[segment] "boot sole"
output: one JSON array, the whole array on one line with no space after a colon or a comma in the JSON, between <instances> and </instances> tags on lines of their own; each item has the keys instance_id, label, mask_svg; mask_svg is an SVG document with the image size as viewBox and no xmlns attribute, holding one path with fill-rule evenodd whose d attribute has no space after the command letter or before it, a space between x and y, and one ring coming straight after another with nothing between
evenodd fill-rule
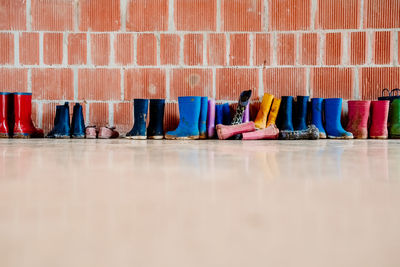
<instances>
[{"instance_id":1,"label":"boot sole","mask_svg":"<svg viewBox=\"0 0 400 267\"><path fill-rule=\"evenodd\" d=\"M155 140L160 140L164 139L164 136L149 136L146 138L150 139Z\"/></svg>"},{"instance_id":2,"label":"boot sole","mask_svg":"<svg viewBox=\"0 0 400 267\"><path fill-rule=\"evenodd\" d=\"M24 134L18 133L16 134L15 135L14 133L13 138L20 139L29 139L32 137L28 134Z\"/></svg>"},{"instance_id":3,"label":"boot sole","mask_svg":"<svg viewBox=\"0 0 400 267\"><path fill-rule=\"evenodd\" d=\"M388 139L388 137L386 136L370 136L370 139L378 139L383 140L384 139Z\"/></svg>"},{"instance_id":4,"label":"boot sole","mask_svg":"<svg viewBox=\"0 0 400 267\"><path fill-rule=\"evenodd\" d=\"M10 138L10 135L6 134L0 134L0 138Z\"/></svg>"},{"instance_id":5,"label":"boot sole","mask_svg":"<svg viewBox=\"0 0 400 267\"><path fill-rule=\"evenodd\" d=\"M170 136L167 135L164 137L168 140L198 140L199 138L199 136L194 136L180 137Z\"/></svg>"},{"instance_id":6,"label":"boot sole","mask_svg":"<svg viewBox=\"0 0 400 267\"><path fill-rule=\"evenodd\" d=\"M354 137L353 136L349 137L339 137L329 136L328 134L328 138L331 139L346 140L354 139Z\"/></svg>"},{"instance_id":7,"label":"boot sole","mask_svg":"<svg viewBox=\"0 0 400 267\"><path fill-rule=\"evenodd\" d=\"M127 136L124 138L128 139L135 140L146 140L147 138L147 136Z\"/></svg>"}]
</instances>

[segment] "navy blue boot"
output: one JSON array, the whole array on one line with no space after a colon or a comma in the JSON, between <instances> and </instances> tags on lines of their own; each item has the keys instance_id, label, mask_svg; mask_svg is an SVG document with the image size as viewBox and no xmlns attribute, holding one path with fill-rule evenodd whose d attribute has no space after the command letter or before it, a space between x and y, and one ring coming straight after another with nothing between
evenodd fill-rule
<instances>
[{"instance_id":1,"label":"navy blue boot","mask_svg":"<svg viewBox=\"0 0 400 267\"><path fill-rule=\"evenodd\" d=\"M142 140L147 139L146 122L147 122L148 106L149 100L147 99L134 99L134 125L131 131L126 134L126 138L138 140Z\"/></svg>"},{"instance_id":2,"label":"navy blue boot","mask_svg":"<svg viewBox=\"0 0 400 267\"><path fill-rule=\"evenodd\" d=\"M224 119L223 108L223 104L217 104L215 107L216 118L215 121L215 125L224 124Z\"/></svg>"},{"instance_id":3,"label":"navy blue boot","mask_svg":"<svg viewBox=\"0 0 400 267\"><path fill-rule=\"evenodd\" d=\"M308 129L307 128L307 109L309 100L309 96L297 96L296 104L295 105L294 124L294 128L296 131L300 131Z\"/></svg>"},{"instance_id":4,"label":"navy blue boot","mask_svg":"<svg viewBox=\"0 0 400 267\"><path fill-rule=\"evenodd\" d=\"M54 121L54 128L48 133L47 137L50 138L70 138L70 124L69 107L69 103L65 101L65 104L56 106L56 115Z\"/></svg>"},{"instance_id":5,"label":"navy blue boot","mask_svg":"<svg viewBox=\"0 0 400 267\"><path fill-rule=\"evenodd\" d=\"M83 110L82 106L78 103L74 104L72 120L71 127L71 137L74 138L85 138L85 126L83 114Z\"/></svg>"},{"instance_id":6,"label":"navy blue boot","mask_svg":"<svg viewBox=\"0 0 400 267\"><path fill-rule=\"evenodd\" d=\"M231 117L230 108L229 103L225 103L225 105L224 103L222 107L223 117L223 124L226 125L230 125L231 123L232 118Z\"/></svg>"},{"instance_id":7,"label":"navy blue boot","mask_svg":"<svg viewBox=\"0 0 400 267\"><path fill-rule=\"evenodd\" d=\"M326 134L325 130L323 126L323 119L322 115L323 109L323 98L313 98L311 99L311 103L312 109L311 107L312 113L312 124L316 126L318 128L319 132L319 138L322 139L326 139Z\"/></svg>"},{"instance_id":8,"label":"navy blue boot","mask_svg":"<svg viewBox=\"0 0 400 267\"><path fill-rule=\"evenodd\" d=\"M337 139L353 139L353 134L344 130L341 124L342 99L340 98L331 98L329 99L325 99L325 129L328 136L328 138Z\"/></svg>"},{"instance_id":9,"label":"navy blue boot","mask_svg":"<svg viewBox=\"0 0 400 267\"><path fill-rule=\"evenodd\" d=\"M150 102L150 118L149 125L147 129L147 138L150 139L163 139L164 137L163 122L164 116L165 100L163 99L151 99Z\"/></svg>"},{"instance_id":10,"label":"navy blue boot","mask_svg":"<svg viewBox=\"0 0 400 267\"><path fill-rule=\"evenodd\" d=\"M179 124L176 130L172 131L166 133L165 137L166 139L175 140L175 139L182 140L199 139L199 129L198 125L200 116L201 104L201 97L197 96L188 96L186 97L178 97L179 107L179 111L180 119Z\"/></svg>"},{"instance_id":11,"label":"navy blue boot","mask_svg":"<svg viewBox=\"0 0 400 267\"><path fill-rule=\"evenodd\" d=\"M292 131L294 130L292 120L293 100L293 96L282 96L281 101L280 109L279 110L278 117L279 129L282 131Z\"/></svg>"},{"instance_id":12,"label":"navy blue boot","mask_svg":"<svg viewBox=\"0 0 400 267\"><path fill-rule=\"evenodd\" d=\"M199 125L198 124L199 130L199 138L202 139L206 139L207 137L207 120L208 102L208 97L201 97L201 108L200 112Z\"/></svg>"}]
</instances>

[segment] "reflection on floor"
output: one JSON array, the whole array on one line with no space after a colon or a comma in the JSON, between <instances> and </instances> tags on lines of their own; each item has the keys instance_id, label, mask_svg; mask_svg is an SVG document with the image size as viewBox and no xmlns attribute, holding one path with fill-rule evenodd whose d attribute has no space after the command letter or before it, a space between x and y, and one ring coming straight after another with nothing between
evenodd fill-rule
<instances>
[{"instance_id":1,"label":"reflection on floor","mask_svg":"<svg viewBox=\"0 0 400 267\"><path fill-rule=\"evenodd\" d=\"M89 266L186 266L297 266L400 266L400 141L258 141L252 142L230 141L186 141L68 140L0 140L0 266L58 267Z\"/></svg>"}]
</instances>

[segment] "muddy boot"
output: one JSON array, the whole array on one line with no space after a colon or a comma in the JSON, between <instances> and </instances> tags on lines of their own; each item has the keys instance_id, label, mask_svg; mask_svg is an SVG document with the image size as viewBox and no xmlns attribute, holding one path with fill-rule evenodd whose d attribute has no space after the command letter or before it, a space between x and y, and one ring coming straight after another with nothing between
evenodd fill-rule
<instances>
[{"instance_id":1,"label":"muddy boot","mask_svg":"<svg viewBox=\"0 0 400 267\"><path fill-rule=\"evenodd\" d=\"M390 138L397 139L399 139L400 137L400 99L396 99L392 102L391 106L390 131Z\"/></svg>"},{"instance_id":2,"label":"muddy boot","mask_svg":"<svg viewBox=\"0 0 400 267\"><path fill-rule=\"evenodd\" d=\"M266 125L267 127L273 124L276 125L276 120L280 109L281 99L279 99L275 98L273 101L268 117L267 125Z\"/></svg>"},{"instance_id":3,"label":"muddy boot","mask_svg":"<svg viewBox=\"0 0 400 267\"><path fill-rule=\"evenodd\" d=\"M247 132L251 132L256 130L254 122L250 122L241 124L234 125L230 125L228 126L220 124L216 126L218 137L220 140L224 140L232 137L233 136L238 136L237 140L241 140L243 136L239 135L239 134Z\"/></svg>"},{"instance_id":4,"label":"muddy boot","mask_svg":"<svg viewBox=\"0 0 400 267\"><path fill-rule=\"evenodd\" d=\"M371 104L371 111L372 109L371 116L371 126L369 132L369 134L370 138L375 139L387 139L388 137L388 123L387 125L389 109L390 101L388 100L383 100L381 101L372 101Z\"/></svg>"},{"instance_id":5,"label":"muddy boot","mask_svg":"<svg viewBox=\"0 0 400 267\"><path fill-rule=\"evenodd\" d=\"M215 100L213 99L209 99L208 102L207 122L207 134L209 139L210 139L214 138L215 134Z\"/></svg>"},{"instance_id":6,"label":"muddy boot","mask_svg":"<svg viewBox=\"0 0 400 267\"><path fill-rule=\"evenodd\" d=\"M63 139L70 138L71 133L70 126L69 103L65 101L65 104L56 106L56 113L54 121L54 126L52 130L48 133L47 137L50 138L58 138Z\"/></svg>"},{"instance_id":7,"label":"muddy boot","mask_svg":"<svg viewBox=\"0 0 400 267\"><path fill-rule=\"evenodd\" d=\"M321 139L326 139L326 134L325 130L323 126L323 115L322 117L323 109L323 98L313 98L312 100L311 98L312 112L312 124L316 126L318 128L320 136L318 137Z\"/></svg>"},{"instance_id":8,"label":"muddy boot","mask_svg":"<svg viewBox=\"0 0 400 267\"><path fill-rule=\"evenodd\" d=\"M307 117L307 110L308 106L309 96L297 96L295 107L294 120L294 129L297 131L306 130L307 128L307 121L306 123Z\"/></svg>"},{"instance_id":9,"label":"muddy boot","mask_svg":"<svg viewBox=\"0 0 400 267\"><path fill-rule=\"evenodd\" d=\"M164 118L165 100L163 99L150 99L150 119L149 124L147 130L147 138L150 139L155 139L159 140L164 138L164 127L163 129Z\"/></svg>"},{"instance_id":10,"label":"muddy boot","mask_svg":"<svg viewBox=\"0 0 400 267\"><path fill-rule=\"evenodd\" d=\"M148 106L149 100L147 99L134 99L134 125L131 131L126 134L126 138L138 140L143 140L147 139L147 131L146 126L148 110Z\"/></svg>"},{"instance_id":11,"label":"muddy boot","mask_svg":"<svg viewBox=\"0 0 400 267\"><path fill-rule=\"evenodd\" d=\"M273 140L278 139L279 135L279 130L275 124L271 124L271 125L263 129L258 130L251 132L246 132L241 134L242 136L242 140Z\"/></svg>"},{"instance_id":12,"label":"muddy boot","mask_svg":"<svg viewBox=\"0 0 400 267\"><path fill-rule=\"evenodd\" d=\"M368 120L370 112L370 107L371 101L348 101L348 116L349 120L346 129L347 131L352 133L355 139L368 139Z\"/></svg>"},{"instance_id":13,"label":"muddy boot","mask_svg":"<svg viewBox=\"0 0 400 267\"><path fill-rule=\"evenodd\" d=\"M266 127L268 114L269 114L274 97L275 96L265 93L267 94L264 94L260 108L257 114L257 116L255 120L255 124L256 128L261 129L267 128Z\"/></svg>"},{"instance_id":14,"label":"muddy boot","mask_svg":"<svg viewBox=\"0 0 400 267\"><path fill-rule=\"evenodd\" d=\"M318 128L314 125L310 125L306 130L294 131L289 131L285 130L280 132L280 139L285 140L315 140L319 139L319 132Z\"/></svg>"},{"instance_id":15,"label":"muddy boot","mask_svg":"<svg viewBox=\"0 0 400 267\"><path fill-rule=\"evenodd\" d=\"M331 98L329 99L325 99L325 110L324 108L325 114L325 128L328 138L335 139L353 139L352 133L345 131L342 126L341 122L342 100L341 98Z\"/></svg>"}]
</instances>

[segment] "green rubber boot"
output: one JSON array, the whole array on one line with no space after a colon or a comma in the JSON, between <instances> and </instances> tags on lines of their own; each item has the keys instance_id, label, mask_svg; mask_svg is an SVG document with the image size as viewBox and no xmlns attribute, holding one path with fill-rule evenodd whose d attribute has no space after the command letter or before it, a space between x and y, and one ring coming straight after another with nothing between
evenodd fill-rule
<instances>
[{"instance_id":1,"label":"green rubber boot","mask_svg":"<svg viewBox=\"0 0 400 267\"><path fill-rule=\"evenodd\" d=\"M400 139L400 99L395 99L391 104L391 109L390 114L391 112L390 119L390 136L391 138Z\"/></svg>"}]
</instances>

